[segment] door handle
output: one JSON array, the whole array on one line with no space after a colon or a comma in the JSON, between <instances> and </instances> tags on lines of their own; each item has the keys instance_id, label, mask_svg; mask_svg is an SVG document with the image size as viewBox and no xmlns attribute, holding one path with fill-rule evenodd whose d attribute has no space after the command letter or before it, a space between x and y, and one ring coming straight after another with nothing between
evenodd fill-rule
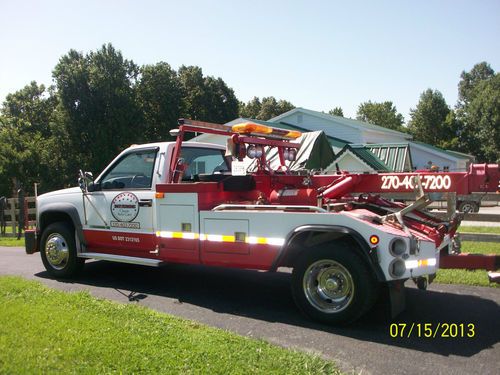
<instances>
[{"instance_id":1,"label":"door handle","mask_svg":"<svg viewBox=\"0 0 500 375\"><path fill-rule=\"evenodd\" d=\"M143 199L139 200L139 206L144 207L152 207L152 199Z\"/></svg>"}]
</instances>

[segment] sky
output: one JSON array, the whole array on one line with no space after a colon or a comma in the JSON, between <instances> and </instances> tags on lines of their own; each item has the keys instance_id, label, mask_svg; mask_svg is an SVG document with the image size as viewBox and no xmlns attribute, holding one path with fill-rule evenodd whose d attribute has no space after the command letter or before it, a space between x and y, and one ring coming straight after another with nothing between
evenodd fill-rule
<instances>
[{"instance_id":1,"label":"sky","mask_svg":"<svg viewBox=\"0 0 500 375\"><path fill-rule=\"evenodd\" d=\"M182 65L196 65L201 67L205 75L220 77L234 90L238 99L246 102L254 97L272 96L292 102L296 106L325 112L337 106L342 107L346 116L355 117L359 104L366 101L392 101L407 122L411 108L415 108L421 93L428 88L440 90L451 107L457 102L457 86L462 71L469 70L478 62L487 61L496 72L500 69L500 1L471 0L397 1L326 1L230 0L138 1L92 0L54 1L0 0L0 102L4 101L6 95L20 89L33 80L48 85L53 83L51 73L59 59L71 49L87 53L109 43L137 64L154 64L164 60L176 69Z\"/></svg>"}]
</instances>

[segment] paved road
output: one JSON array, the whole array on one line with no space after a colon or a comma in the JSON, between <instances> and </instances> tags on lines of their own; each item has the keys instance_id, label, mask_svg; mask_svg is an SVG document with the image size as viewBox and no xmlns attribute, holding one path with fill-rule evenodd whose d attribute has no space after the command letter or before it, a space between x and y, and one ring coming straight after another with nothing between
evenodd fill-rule
<instances>
[{"instance_id":1,"label":"paved road","mask_svg":"<svg viewBox=\"0 0 500 375\"><path fill-rule=\"evenodd\" d=\"M75 280L63 282L51 279L44 270L39 255L26 256L22 248L0 248L0 274L14 274L41 281L51 287L68 291L89 290L93 295L126 303L138 303L151 308L233 331L243 335L260 338L276 344L315 353L336 361L344 371L365 374L452 374L500 374L500 306L500 289L442 285L432 285L427 292L407 287L407 309L394 322L425 323L474 323L476 328L476 338L427 339L414 337L401 339L390 338L389 331L390 323L383 304L379 304L374 313L360 322L347 328L335 328L310 322L299 314L295 308L289 290L290 274L283 272L272 274L247 271L172 265L159 269L105 262L88 262L84 274ZM135 301L129 302L130 293Z\"/></svg>"}]
</instances>

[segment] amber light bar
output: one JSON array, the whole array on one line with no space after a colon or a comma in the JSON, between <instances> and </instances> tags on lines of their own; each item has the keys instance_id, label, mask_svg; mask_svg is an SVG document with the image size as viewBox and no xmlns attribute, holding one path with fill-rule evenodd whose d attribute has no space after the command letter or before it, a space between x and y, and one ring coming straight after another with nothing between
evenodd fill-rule
<instances>
[{"instance_id":1,"label":"amber light bar","mask_svg":"<svg viewBox=\"0 0 500 375\"><path fill-rule=\"evenodd\" d=\"M232 126L232 130L233 132L241 134L269 136L276 136L291 139L295 139L301 136L302 132L292 130L288 130L266 126L266 125L257 124L249 122L238 124Z\"/></svg>"}]
</instances>

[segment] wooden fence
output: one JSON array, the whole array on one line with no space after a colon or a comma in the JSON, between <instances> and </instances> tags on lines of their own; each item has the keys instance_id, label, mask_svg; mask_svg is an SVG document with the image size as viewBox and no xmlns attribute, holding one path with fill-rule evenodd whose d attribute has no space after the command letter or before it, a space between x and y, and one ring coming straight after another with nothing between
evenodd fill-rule
<instances>
[{"instance_id":1,"label":"wooden fence","mask_svg":"<svg viewBox=\"0 0 500 375\"><path fill-rule=\"evenodd\" d=\"M18 231L20 215L19 202L18 198L7 198L7 206L4 211L4 218L6 222L6 227L11 229L11 233L7 233L10 235L16 236ZM25 197L25 201L24 218L25 222L21 225L24 229L25 225L29 228L34 227L36 222L36 206L35 197Z\"/></svg>"}]
</instances>

